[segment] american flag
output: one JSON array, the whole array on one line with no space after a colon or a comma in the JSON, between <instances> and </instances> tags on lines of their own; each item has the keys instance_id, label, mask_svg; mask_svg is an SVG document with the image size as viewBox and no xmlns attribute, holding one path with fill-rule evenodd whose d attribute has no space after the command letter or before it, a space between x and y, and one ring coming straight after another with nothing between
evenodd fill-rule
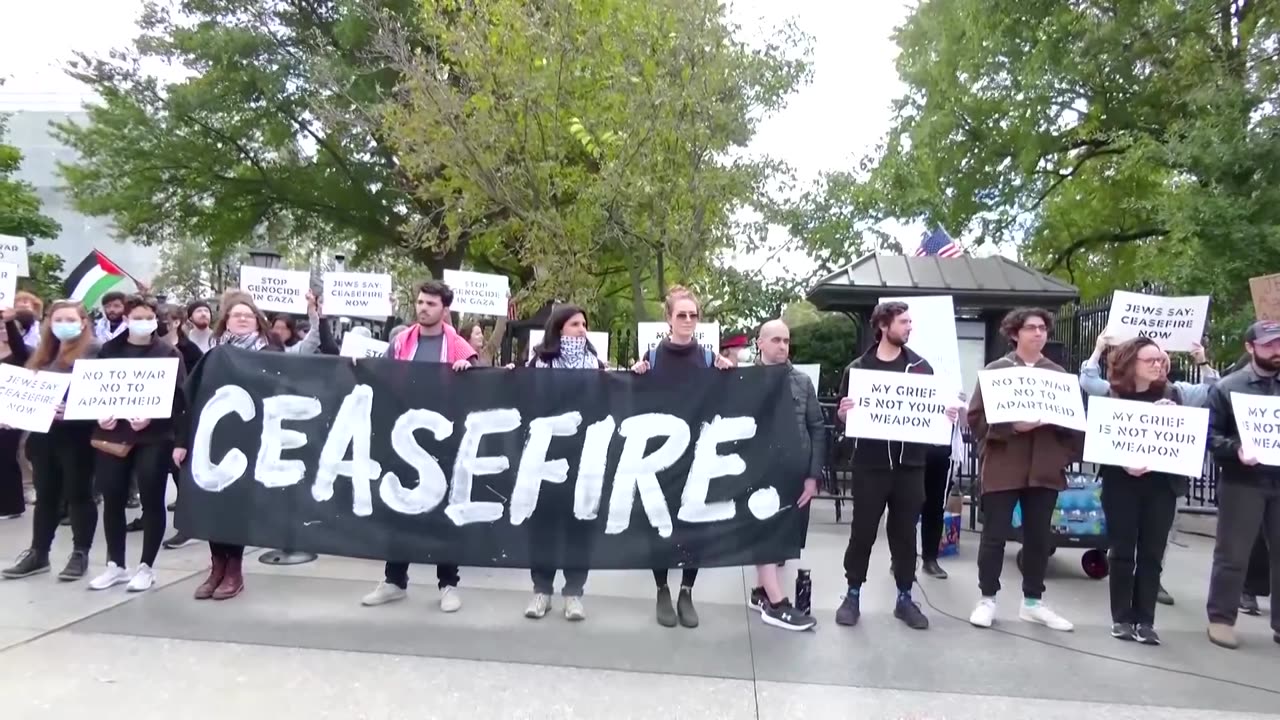
<instances>
[{"instance_id":1,"label":"american flag","mask_svg":"<svg viewBox=\"0 0 1280 720\"><path fill-rule=\"evenodd\" d=\"M923 234L919 248L915 251L915 256L935 256L943 258L954 258L964 255L964 251L949 235L942 227L938 226L932 232Z\"/></svg>"}]
</instances>

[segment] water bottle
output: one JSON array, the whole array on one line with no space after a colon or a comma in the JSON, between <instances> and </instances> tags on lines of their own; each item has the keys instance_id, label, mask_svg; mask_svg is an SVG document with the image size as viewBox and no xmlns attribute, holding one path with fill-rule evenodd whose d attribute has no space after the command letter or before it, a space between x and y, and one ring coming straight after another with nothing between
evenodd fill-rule
<instances>
[{"instance_id":1,"label":"water bottle","mask_svg":"<svg viewBox=\"0 0 1280 720\"><path fill-rule=\"evenodd\" d=\"M795 607L797 611L805 615L809 615L811 611L812 583L810 570L804 569L800 569L797 573L795 588L795 596L796 598Z\"/></svg>"}]
</instances>

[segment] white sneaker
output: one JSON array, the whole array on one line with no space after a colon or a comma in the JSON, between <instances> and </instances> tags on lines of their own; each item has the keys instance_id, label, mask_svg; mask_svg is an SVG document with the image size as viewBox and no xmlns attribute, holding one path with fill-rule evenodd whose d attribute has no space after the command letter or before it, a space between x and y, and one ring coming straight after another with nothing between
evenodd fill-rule
<instances>
[{"instance_id":1,"label":"white sneaker","mask_svg":"<svg viewBox=\"0 0 1280 720\"><path fill-rule=\"evenodd\" d=\"M94 578L89 584L90 590L104 590L116 585L129 582L130 578L128 571L124 568L120 567L113 562L108 562L106 569L103 573Z\"/></svg>"},{"instance_id":2,"label":"white sneaker","mask_svg":"<svg viewBox=\"0 0 1280 720\"><path fill-rule=\"evenodd\" d=\"M996 611L996 602L995 598L982 597L970 616L969 621L972 625L982 628L991 628L994 622Z\"/></svg>"},{"instance_id":3,"label":"white sneaker","mask_svg":"<svg viewBox=\"0 0 1280 720\"><path fill-rule=\"evenodd\" d=\"M581 597L577 596L567 596L565 600L564 617L570 621L580 621L585 619L585 611Z\"/></svg>"},{"instance_id":4,"label":"white sneaker","mask_svg":"<svg viewBox=\"0 0 1280 720\"><path fill-rule=\"evenodd\" d=\"M551 606L551 599L549 595L540 593L535 593L524 613L526 618L535 619L539 619L545 616L548 612Z\"/></svg>"},{"instance_id":5,"label":"white sneaker","mask_svg":"<svg viewBox=\"0 0 1280 720\"><path fill-rule=\"evenodd\" d=\"M1027 606L1024 601L1019 611L1019 618L1024 621L1044 625L1053 630L1064 632L1071 632L1074 628L1073 624L1053 611L1043 602L1039 602L1032 606Z\"/></svg>"},{"instance_id":6,"label":"white sneaker","mask_svg":"<svg viewBox=\"0 0 1280 720\"><path fill-rule=\"evenodd\" d=\"M126 589L129 592L143 592L152 588L156 580L156 575L153 569L148 565L143 563L138 566L136 571L130 580Z\"/></svg>"},{"instance_id":7,"label":"white sneaker","mask_svg":"<svg viewBox=\"0 0 1280 720\"><path fill-rule=\"evenodd\" d=\"M451 613L458 611L462 605L460 595L455 587L447 586L441 590L439 605L442 612Z\"/></svg>"},{"instance_id":8,"label":"white sneaker","mask_svg":"<svg viewBox=\"0 0 1280 720\"><path fill-rule=\"evenodd\" d=\"M407 590L391 583L383 581L378 584L373 591L362 598L362 605L371 607L383 605L388 603L405 599L407 596Z\"/></svg>"}]
</instances>

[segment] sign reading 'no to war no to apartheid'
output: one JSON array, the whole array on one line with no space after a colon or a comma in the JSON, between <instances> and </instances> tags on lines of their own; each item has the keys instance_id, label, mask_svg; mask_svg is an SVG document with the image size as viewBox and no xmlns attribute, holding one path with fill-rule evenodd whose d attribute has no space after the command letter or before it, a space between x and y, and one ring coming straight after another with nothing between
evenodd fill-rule
<instances>
[{"instance_id":1,"label":"sign reading 'no to war no to apartheid'","mask_svg":"<svg viewBox=\"0 0 1280 720\"><path fill-rule=\"evenodd\" d=\"M1085 432L1087 426L1083 402L1077 377L1068 373L1039 368L1023 367L1012 367L978 372L987 423L1037 422Z\"/></svg>"},{"instance_id":2,"label":"sign reading 'no to war no to apartheid'","mask_svg":"<svg viewBox=\"0 0 1280 720\"><path fill-rule=\"evenodd\" d=\"M1188 476L1199 477L1203 469L1209 414L1208 409L1173 405L1163 405L1104 397L1092 397L1089 402L1087 431L1083 459L1088 462Z\"/></svg>"},{"instance_id":3,"label":"sign reading 'no to war no to apartheid'","mask_svg":"<svg viewBox=\"0 0 1280 720\"><path fill-rule=\"evenodd\" d=\"M951 441L953 425L946 415L949 383L936 375L853 369L848 371L849 395L855 402L846 419L846 436L947 446ZM950 399L951 406L958 405L957 401Z\"/></svg>"},{"instance_id":4,"label":"sign reading 'no to war no to apartheid'","mask_svg":"<svg viewBox=\"0 0 1280 720\"><path fill-rule=\"evenodd\" d=\"M209 352L188 385L194 395L188 461L183 473L176 527L200 539L356 557L471 566L629 569L751 565L798 557L807 525L807 511L795 508L806 471L786 366L704 371L686 383L664 382L648 376L583 370L475 368L455 373L448 365L250 352L223 346Z\"/></svg>"},{"instance_id":5,"label":"sign reading 'no to war no to apartheid'","mask_svg":"<svg viewBox=\"0 0 1280 720\"><path fill-rule=\"evenodd\" d=\"M69 420L137 419L158 419L171 417L180 358L125 359L79 359L74 364L63 417Z\"/></svg>"},{"instance_id":6,"label":"sign reading 'no to war no to apartheid'","mask_svg":"<svg viewBox=\"0 0 1280 720\"><path fill-rule=\"evenodd\" d=\"M1232 392L1231 398L1236 425L1244 452L1258 460L1262 464L1272 466L1280 466L1280 397L1270 396L1259 396Z\"/></svg>"}]
</instances>

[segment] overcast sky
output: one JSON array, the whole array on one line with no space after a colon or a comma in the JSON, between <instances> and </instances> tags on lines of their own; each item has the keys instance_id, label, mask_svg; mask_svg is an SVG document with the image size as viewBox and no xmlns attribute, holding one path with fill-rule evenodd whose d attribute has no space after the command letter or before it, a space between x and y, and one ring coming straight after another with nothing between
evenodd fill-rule
<instances>
[{"instance_id":1,"label":"overcast sky","mask_svg":"<svg viewBox=\"0 0 1280 720\"><path fill-rule=\"evenodd\" d=\"M911 0L736 0L731 13L749 38L762 35L791 17L813 40L814 80L793 96L785 110L764 122L750 150L782 159L795 168L804 186L826 171L850 167L860 155L871 150L889 128L891 102L902 90L893 66L896 50L890 39L893 28L906 18ZM64 75L58 67L70 57L73 49L101 53L126 44L135 34L134 22L140 11L140 0L44 0L6 3L5 20L11 30L0 45L0 75L8 78L0 93L0 112L24 109L74 110L89 96L79 84ZM912 248L924 227L907 225L897 232L904 247ZM787 260L775 266L795 273L803 260L790 253ZM734 264L759 265L758 258L737 258ZM785 242L785 233L774 232L770 241Z\"/></svg>"}]
</instances>

